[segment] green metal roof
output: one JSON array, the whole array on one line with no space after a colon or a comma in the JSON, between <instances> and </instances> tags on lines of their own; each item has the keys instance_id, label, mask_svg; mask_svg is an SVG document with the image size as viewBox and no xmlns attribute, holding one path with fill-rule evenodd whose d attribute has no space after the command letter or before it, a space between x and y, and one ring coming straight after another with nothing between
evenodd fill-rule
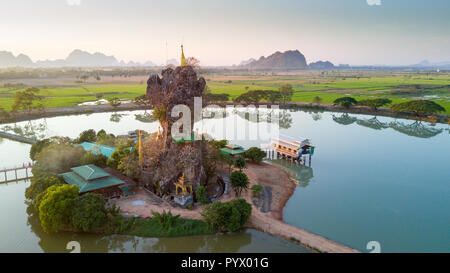
<instances>
[{"instance_id":1,"label":"green metal roof","mask_svg":"<svg viewBox=\"0 0 450 273\"><path fill-rule=\"evenodd\" d=\"M246 151L242 148L238 149L231 149L224 147L226 148L222 148L221 151L223 153L232 155L241 154L245 152Z\"/></svg>"},{"instance_id":2,"label":"green metal roof","mask_svg":"<svg viewBox=\"0 0 450 273\"><path fill-rule=\"evenodd\" d=\"M111 154L115 151L117 150L117 148L96 143L86 142L84 142L80 144L77 144L77 146L82 146L85 151L89 151L93 153L94 154L102 154L108 158L110 158Z\"/></svg>"},{"instance_id":3,"label":"green metal roof","mask_svg":"<svg viewBox=\"0 0 450 273\"><path fill-rule=\"evenodd\" d=\"M195 139L194 134L191 134L190 138L189 136L185 136L178 138L174 138L171 140L175 143L176 143L193 142Z\"/></svg>"},{"instance_id":4,"label":"green metal roof","mask_svg":"<svg viewBox=\"0 0 450 273\"><path fill-rule=\"evenodd\" d=\"M86 180L85 178L74 172L70 172L61 174L62 178L70 185L76 185L80 188L79 192L82 193L96 190L109 187L121 185L125 183L125 182L118 178L114 176L107 173L100 168L94 165L91 165L101 170L102 172L107 174L107 176L102 175L101 178L96 179L98 180L90 181ZM81 166L73 169L81 168L86 166Z\"/></svg>"},{"instance_id":5,"label":"green metal roof","mask_svg":"<svg viewBox=\"0 0 450 273\"><path fill-rule=\"evenodd\" d=\"M87 165L71 168L71 170L86 180L94 180L96 179L105 177L110 176L110 174L103 170L103 169L91 164L92 165Z\"/></svg>"}]
</instances>

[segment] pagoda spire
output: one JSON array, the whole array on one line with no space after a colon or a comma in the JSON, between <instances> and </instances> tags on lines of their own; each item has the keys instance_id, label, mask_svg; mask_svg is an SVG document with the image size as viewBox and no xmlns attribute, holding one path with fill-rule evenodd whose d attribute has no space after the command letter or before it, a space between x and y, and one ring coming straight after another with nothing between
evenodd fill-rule
<instances>
[{"instance_id":1,"label":"pagoda spire","mask_svg":"<svg viewBox=\"0 0 450 273\"><path fill-rule=\"evenodd\" d=\"M180 66L187 66L187 64L184 54L183 45L181 45L181 57Z\"/></svg>"}]
</instances>

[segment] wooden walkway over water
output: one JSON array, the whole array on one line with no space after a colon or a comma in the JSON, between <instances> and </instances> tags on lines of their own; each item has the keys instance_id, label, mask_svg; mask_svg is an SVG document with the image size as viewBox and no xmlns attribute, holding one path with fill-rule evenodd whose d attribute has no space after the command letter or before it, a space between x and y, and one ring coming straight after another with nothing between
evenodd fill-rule
<instances>
[{"instance_id":1,"label":"wooden walkway over water","mask_svg":"<svg viewBox=\"0 0 450 273\"><path fill-rule=\"evenodd\" d=\"M5 139L10 139L16 141L25 143L32 144L36 143L36 140L34 139L29 138L18 135L13 134L1 131L0 132L0 137L7 138Z\"/></svg>"},{"instance_id":2,"label":"wooden walkway over water","mask_svg":"<svg viewBox=\"0 0 450 273\"><path fill-rule=\"evenodd\" d=\"M25 180L29 180L32 176L32 174L30 170L33 166L33 163L25 163L21 166L12 168L4 169L0 169L0 174L2 174L0 177L0 184L8 183L12 182L16 182ZM20 176L18 172L23 170L25 171L25 175L24 177ZM8 173L12 173L15 175L11 177L8 177Z\"/></svg>"}]
</instances>

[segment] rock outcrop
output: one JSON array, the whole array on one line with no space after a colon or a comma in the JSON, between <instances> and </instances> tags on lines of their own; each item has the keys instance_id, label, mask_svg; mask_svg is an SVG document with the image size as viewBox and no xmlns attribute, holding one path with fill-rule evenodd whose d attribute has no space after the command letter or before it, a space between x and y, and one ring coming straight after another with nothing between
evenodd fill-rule
<instances>
[{"instance_id":1,"label":"rock outcrop","mask_svg":"<svg viewBox=\"0 0 450 273\"><path fill-rule=\"evenodd\" d=\"M306 69L307 67L305 56L297 50L292 50L281 53L282 52L277 52L267 57L262 56L257 60L251 62L243 66L246 67L256 69Z\"/></svg>"},{"instance_id":2,"label":"rock outcrop","mask_svg":"<svg viewBox=\"0 0 450 273\"><path fill-rule=\"evenodd\" d=\"M197 74L191 66L183 66L185 67L169 68L162 71L162 77L155 75L151 75L147 83L147 91L146 95L153 109L159 109L160 113L158 117L160 123L163 128L163 135L159 141L163 141L162 150L157 159L151 175L145 176L144 184L163 195L176 193L174 183L184 174L185 180L185 184L192 184L194 191L199 187L206 184L207 178L205 164L205 160L208 150L207 144L201 141L196 141L184 143L175 143L172 138L171 127L178 117L172 118L170 114L174 106L180 104L188 106L191 111L191 125L190 132L192 132L194 113L194 97L201 97L206 84L203 78L197 78Z\"/></svg>"},{"instance_id":3,"label":"rock outcrop","mask_svg":"<svg viewBox=\"0 0 450 273\"><path fill-rule=\"evenodd\" d=\"M332 62L326 61L317 61L319 62L314 62L309 64L309 68L311 69L324 70L333 69L335 67Z\"/></svg>"}]
</instances>

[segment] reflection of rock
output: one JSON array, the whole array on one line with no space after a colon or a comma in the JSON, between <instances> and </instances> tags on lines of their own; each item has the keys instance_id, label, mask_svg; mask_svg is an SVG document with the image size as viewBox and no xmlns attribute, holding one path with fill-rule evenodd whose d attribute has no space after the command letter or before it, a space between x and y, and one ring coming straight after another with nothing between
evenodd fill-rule
<instances>
[{"instance_id":1,"label":"reflection of rock","mask_svg":"<svg viewBox=\"0 0 450 273\"><path fill-rule=\"evenodd\" d=\"M297 181L299 186L304 187L308 186L314 176L312 168L307 166L296 164L286 160L280 159L276 159L278 160L271 160L270 163L281 167L286 170L289 174L291 176Z\"/></svg>"},{"instance_id":2,"label":"reflection of rock","mask_svg":"<svg viewBox=\"0 0 450 273\"><path fill-rule=\"evenodd\" d=\"M431 127L425 125L421 122L420 121L416 121L410 124L406 124L402 122L397 121L389 123L391 124L388 125L393 129L401 133L411 136L413 136L421 138L429 138L437 135L443 132L443 129L439 129Z\"/></svg>"},{"instance_id":3,"label":"reflection of rock","mask_svg":"<svg viewBox=\"0 0 450 273\"><path fill-rule=\"evenodd\" d=\"M370 119L359 119L355 122L359 125L377 130L386 129L384 128L389 128L389 125L385 123L381 122L376 118L378 117L374 117Z\"/></svg>"},{"instance_id":4,"label":"reflection of rock","mask_svg":"<svg viewBox=\"0 0 450 273\"><path fill-rule=\"evenodd\" d=\"M332 115L333 120L338 123L344 125L349 125L357 121L357 118L349 116L346 112L339 117L334 115Z\"/></svg>"},{"instance_id":5,"label":"reflection of rock","mask_svg":"<svg viewBox=\"0 0 450 273\"><path fill-rule=\"evenodd\" d=\"M264 213L269 212L271 208L272 198L272 188L267 186L263 188L263 189L258 196L253 198L253 203L260 211Z\"/></svg>"}]
</instances>

